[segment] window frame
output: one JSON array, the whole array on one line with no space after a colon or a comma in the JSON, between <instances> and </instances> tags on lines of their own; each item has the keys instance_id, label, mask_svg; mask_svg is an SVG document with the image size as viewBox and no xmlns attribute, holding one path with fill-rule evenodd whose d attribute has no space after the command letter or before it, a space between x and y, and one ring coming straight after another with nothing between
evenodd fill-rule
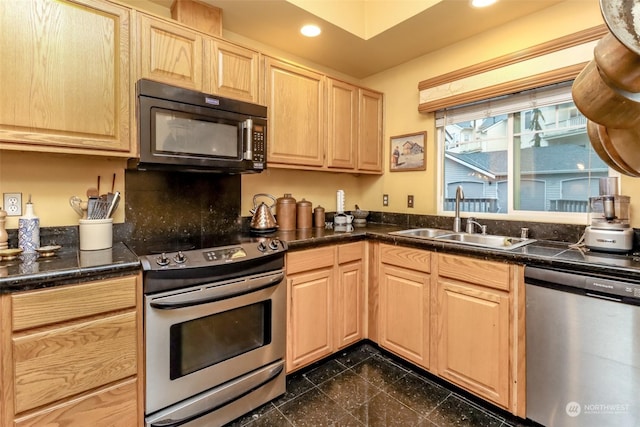
<instances>
[{"instance_id":1,"label":"window frame","mask_svg":"<svg viewBox=\"0 0 640 427\"><path fill-rule=\"evenodd\" d=\"M437 152L436 178L437 192L437 213L441 216L454 216L454 210L445 210L445 197L446 193L445 182L445 161L446 155L444 130L448 124L461 122L473 117L477 119L482 118L481 111L486 111L485 117L493 117L507 112L507 138L509 142L507 146L507 180L508 204L506 213L464 212L464 217L473 217L481 219L513 220L575 224L583 224L588 225L588 212L572 212L517 210L513 208L515 195L514 190L516 178L514 161L515 157L514 136L514 112L523 111L532 106L557 105L564 102L573 101L571 95L571 82L565 82L549 87L543 87L497 98L437 111L435 115L435 129ZM608 167L608 177L620 177L620 173ZM536 99L539 94L545 99L538 105ZM597 154L594 150L589 160L597 158ZM589 176L589 180L598 178ZM446 113L453 110L453 114ZM515 101L510 103L509 98ZM527 101L533 104L526 105Z\"/></svg>"}]
</instances>

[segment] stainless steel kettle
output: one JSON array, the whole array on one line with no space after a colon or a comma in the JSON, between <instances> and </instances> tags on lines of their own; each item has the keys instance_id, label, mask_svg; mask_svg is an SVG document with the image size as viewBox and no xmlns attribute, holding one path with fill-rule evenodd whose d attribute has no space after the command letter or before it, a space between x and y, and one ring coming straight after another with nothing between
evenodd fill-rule
<instances>
[{"instance_id":1,"label":"stainless steel kettle","mask_svg":"<svg viewBox=\"0 0 640 427\"><path fill-rule=\"evenodd\" d=\"M270 194L260 193L253 196L254 207L250 211L253 216L250 223L250 229L254 232L271 232L276 230L278 226L275 218L271 210L276 205L276 198ZM261 197L266 197L271 199L273 203L269 206L264 201L257 205L257 199Z\"/></svg>"}]
</instances>

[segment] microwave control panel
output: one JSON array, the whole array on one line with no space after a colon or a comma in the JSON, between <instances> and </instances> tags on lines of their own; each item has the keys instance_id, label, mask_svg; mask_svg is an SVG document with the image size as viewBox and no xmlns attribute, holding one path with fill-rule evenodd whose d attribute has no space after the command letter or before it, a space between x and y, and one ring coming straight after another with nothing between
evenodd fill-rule
<instances>
[{"instance_id":1,"label":"microwave control panel","mask_svg":"<svg viewBox=\"0 0 640 427\"><path fill-rule=\"evenodd\" d=\"M260 162L264 163L266 156L266 147L265 143L266 137L266 130L265 126L259 125L254 125L253 130L253 162Z\"/></svg>"}]
</instances>

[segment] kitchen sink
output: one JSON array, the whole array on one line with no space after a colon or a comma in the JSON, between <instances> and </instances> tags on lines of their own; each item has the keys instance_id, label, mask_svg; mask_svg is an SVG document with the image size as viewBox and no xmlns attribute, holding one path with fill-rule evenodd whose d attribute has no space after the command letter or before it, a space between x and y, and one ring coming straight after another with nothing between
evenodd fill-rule
<instances>
[{"instance_id":1,"label":"kitchen sink","mask_svg":"<svg viewBox=\"0 0 640 427\"><path fill-rule=\"evenodd\" d=\"M439 229L433 228L421 228L419 229L411 229L394 232L389 233L391 234L400 235L411 237L424 238L433 238L444 235L450 234L453 232L450 230Z\"/></svg>"},{"instance_id":2,"label":"kitchen sink","mask_svg":"<svg viewBox=\"0 0 640 427\"><path fill-rule=\"evenodd\" d=\"M417 229L410 229L388 233L390 234L429 240L443 241L462 244L472 246L495 249L512 250L529 244L535 241L534 239L525 239L499 235L479 234L474 234L459 232L454 232L450 230L431 228L421 228Z\"/></svg>"}]
</instances>

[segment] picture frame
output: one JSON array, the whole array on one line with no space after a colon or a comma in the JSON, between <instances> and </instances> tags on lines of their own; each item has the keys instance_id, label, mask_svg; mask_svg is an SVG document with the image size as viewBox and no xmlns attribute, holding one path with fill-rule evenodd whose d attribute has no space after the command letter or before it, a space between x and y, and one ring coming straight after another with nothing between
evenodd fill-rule
<instances>
[{"instance_id":1,"label":"picture frame","mask_svg":"<svg viewBox=\"0 0 640 427\"><path fill-rule=\"evenodd\" d=\"M427 131L413 133L395 136L390 137L390 172L409 171L415 171L426 170L426 154L425 150Z\"/></svg>"}]
</instances>

